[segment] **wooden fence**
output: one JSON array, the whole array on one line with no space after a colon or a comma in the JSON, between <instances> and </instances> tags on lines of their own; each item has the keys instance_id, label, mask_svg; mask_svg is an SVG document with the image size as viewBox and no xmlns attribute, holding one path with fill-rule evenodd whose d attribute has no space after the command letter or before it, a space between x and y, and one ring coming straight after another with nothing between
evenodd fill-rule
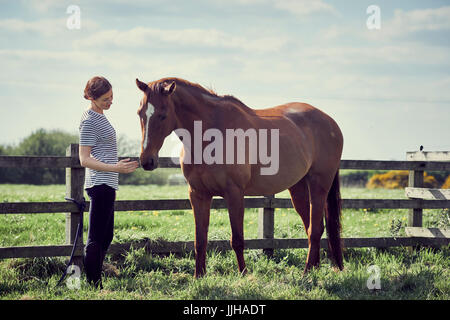
<instances>
[{"instance_id":1,"label":"wooden fence","mask_svg":"<svg viewBox=\"0 0 450 320\"><path fill-rule=\"evenodd\" d=\"M29 257L69 256L73 246L78 223L84 217L78 211L76 205L70 202L63 201L59 202L30 202L0 203L0 214L59 213L66 213L66 244L61 245L7 247L0 248L0 259L8 258ZM269 252L274 249L287 248L308 248L308 239L274 239L274 214L275 208L292 208L291 200L272 197L250 197L245 199L245 208L259 208L258 227L258 239L251 239L245 240L245 249L262 249ZM80 165L78 157L78 144L72 144L68 149L65 157L44 156L37 157L23 156L0 156L0 167L55 168L66 168L66 196L80 201L83 196L84 170ZM450 171L450 162L407 159L409 161L342 160L340 169L379 170L409 170L409 188L423 188L423 177L424 171ZM379 209L383 208L392 209L406 208L410 210L408 223L409 227L420 228L422 224L422 217L423 209L429 209L450 208L450 200L444 197L432 200L418 198L414 199L342 199L343 208L352 208L359 209L368 208ZM415 246L419 245L430 246L448 245L450 239L435 232L425 234L403 237L344 238L344 247L374 247ZM194 241L177 241L173 242L145 239L139 242L120 244L112 244L108 253L119 253L127 250L132 246L136 248L145 247L149 252L160 253L176 252L180 253L194 250ZM191 210L188 198L179 200L149 200L115 201L115 211L170 210ZM230 250L229 240L210 240L207 249ZM160 167L165 168L180 167L172 162L171 158L160 158ZM76 247L75 256L79 262L82 255L83 241L82 236ZM212 208L219 209L227 207L223 199L213 199ZM321 240L322 247L327 248L326 238ZM88 201L86 210L90 209Z\"/></svg>"}]
</instances>

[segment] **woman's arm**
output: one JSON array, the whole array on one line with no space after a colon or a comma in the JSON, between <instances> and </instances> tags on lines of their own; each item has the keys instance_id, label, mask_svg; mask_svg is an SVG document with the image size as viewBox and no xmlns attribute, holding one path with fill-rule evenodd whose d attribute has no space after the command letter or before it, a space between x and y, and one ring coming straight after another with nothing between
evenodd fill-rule
<instances>
[{"instance_id":1,"label":"woman's arm","mask_svg":"<svg viewBox=\"0 0 450 320\"><path fill-rule=\"evenodd\" d=\"M107 164L97 160L91 157L90 155L92 147L90 146L84 146L80 145L79 150L79 157L81 166L84 167L99 171L104 171L122 173L130 173L134 171L138 166L138 162L134 161L130 161L130 159L124 159L120 161L116 164Z\"/></svg>"}]
</instances>

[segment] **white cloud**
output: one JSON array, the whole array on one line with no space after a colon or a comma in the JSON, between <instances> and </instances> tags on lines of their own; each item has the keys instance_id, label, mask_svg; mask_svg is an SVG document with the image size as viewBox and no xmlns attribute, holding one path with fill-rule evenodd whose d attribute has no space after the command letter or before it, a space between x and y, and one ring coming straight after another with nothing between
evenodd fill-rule
<instances>
[{"instance_id":1,"label":"white cloud","mask_svg":"<svg viewBox=\"0 0 450 320\"><path fill-rule=\"evenodd\" d=\"M434 30L446 30L450 29L450 6L443 7L434 9L428 9L408 11L398 10L395 11L393 21L391 22L392 26L401 30L408 32L420 31L425 30L429 31Z\"/></svg>"},{"instance_id":2,"label":"white cloud","mask_svg":"<svg viewBox=\"0 0 450 320\"><path fill-rule=\"evenodd\" d=\"M41 35L47 37L60 36L66 33L72 31L67 28L67 17L60 18L54 19L44 19L32 21L28 21L17 19L8 19L0 20L0 30L4 30L10 34L13 33L28 33ZM94 29L98 27L98 24L91 20L87 19L82 19L81 24L81 28Z\"/></svg>"},{"instance_id":3,"label":"white cloud","mask_svg":"<svg viewBox=\"0 0 450 320\"><path fill-rule=\"evenodd\" d=\"M256 6L260 7L265 6L272 9L273 8L283 11L285 11L297 16L305 16L318 13L319 12L326 12L334 14L338 13L336 9L331 5L326 3L322 0L210 0L207 2L212 2L220 5L227 6Z\"/></svg>"},{"instance_id":4,"label":"white cloud","mask_svg":"<svg viewBox=\"0 0 450 320\"><path fill-rule=\"evenodd\" d=\"M335 43L351 41L355 43L363 43L360 41L370 41L366 44L381 45L392 44L394 47L398 45L400 41L407 46L413 43L419 43L423 44L424 41L438 45L442 45L442 40L448 37L448 33L450 30L450 6L440 8L405 11L400 9L394 10L394 16L390 19L385 18L387 9L381 6L381 28L369 30L365 23L333 24L318 31L317 35L320 40L328 42L333 41ZM439 37L432 38L434 35ZM414 51L410 52L415 55Z\"/></svg>"},{"instance_id":5,"label":"white cloud","mask_svg":"<svg viewBox=\"0 0 450 320\"><path fill-rule=\"evenodd\" d=\"M58 63L56 62L78 63L87 64L93 66L98 63L100 54L90 53L92 52L70 51L37 50L6 49L0 51L0 60L9 62L16 61L20 64L23 63L28 63L37 65L37 62L42 63L51 62Z\"/></svg>"},{"instance_id":6,"label":"white cloud","mask_svg":"<svg viewBox=\"0 0 450 320\"><path fill-rule=\"evenodd\" d=\"M345 27L334 25L332 25L320 31L319 32L319 37L325 41L337 39L345 34L347 31Z\"/></svg>"},{"instance_id":7,"label":"white cloud","mask_svg":"<svg viewBox=\"0 0 450 320\"><path fill-rule=\"evenodd\" d=\"M257 5L261 5L266 4L270 1L268 0L210 0L207 2L211 2L216 3L222 5L240 5L244 6Z\"/></svg>"},{"instance_id":8,"label":"white cloud","mask_svg":"<svg viewBox=\"0 0 450 320\"><path fill-rule=\"evenodd\" d=\"M352 47L353 46L333 46L313 47L304 49L303 57L310 62L326 64L344 67L348 66L365 65L385 63L396 63L404 65L409 64L418 65L449 65L450 61L450 52L441 47L426 47L413 43L403 43L401 44L396 44L376 46Z\"/></svg>"},{"instance_id":9,"label":"white cloud","mask_svg":"<svg viewBox=\"0 0 450 320\"><path fill-rule=\"evenodd\" d=\"M321 0L274 0L273 3L274 7L278 9L284 10L296 15L303 16L312 14L320 12L327 12L335 14L337 13L336 9L332 6L326 3Z\"/></svg>"},{"instance_id":10,"label":"white cloud","mask_svg":"<svg viewBox=\"0 0 450 320\"><path fill-rule=\"evenodd\" d=\"M381 29L368 31L366 30L365 35L370 39L390 40L408 36L415 33L425 31L446 31L450 30L450 6L440 7L442 8L428 9L421 9L409 11L404 11L399 9L394 11L394 16L391 20L383 21L383 8L381 8Z\"/></svg>"},{"instance_id":11,"label":"white cloud","mask_svg":"<svg viewBox=\"0 0 450 320\"><path fill-rule=\"evenodd\" d=\"M41 34L45 36L51 36L62 33L66 29L66 20L63 18L59 19L46 19L35 21L28 21L17 19L10 19L0 20L0 30L10 31L11 32L24 33L28 32Z\"/></svg>"},{"instance_id":12,"label":"white cloud","mask_svg":"<svg viewBox=\"0 0 450 320\"><path fill-rule=\"evenodd\" d=\"M76 48L86 48L108 46L112 45L116 47L131 48L159 47L172 46L190 46L204 48L226 48L230 49L255 50L265 52L277 51L287 42L287 38L282 36L276 36L246 37L241 35L237 36L215 29L188 29L168 30L152 28L137 27L127 31L111 30L101 31L85 38L74 42Z\"/></svg>"},{"instance_id":13,"label":"white cloud","mask_svg":"<svg viewBox=\"0 0 450 320\"><path fill-rule=\"evenodd\" d=\"M185 55L176 58L172 55L165 54L142 56L137 57L134 53L126 52L115 52L105 53L93 51L20 50L6 50L0 50L0 61L2 61L2 73L0 73L0 84L13 85L17 87L30 87L46 89L50 89L61 85L60 81L64 80L64 86L78 85L85 82L87 77L97 74L106 74L118 81L124 83L130 83L134 89L134 79L138 77L145 81L149 81L168 76L177 76L189 79L199 79L209 74L211 69L218 70L222 66L219 58L193 55Z\"/></svg>"},{"instance_id":14,"label":"white cloud","mask_svg":"<svg viewBox=\"0 0 450 320\"><path fill-rule=\"evenodd\" d=\"M35 10L40 13L47 13L50 9L55 8L56 8L60 9L68 5L64 2L59 0L40 0L38 1L22 0L23 6L33 8L31 9Z\"/></svg>"}]
</instances>

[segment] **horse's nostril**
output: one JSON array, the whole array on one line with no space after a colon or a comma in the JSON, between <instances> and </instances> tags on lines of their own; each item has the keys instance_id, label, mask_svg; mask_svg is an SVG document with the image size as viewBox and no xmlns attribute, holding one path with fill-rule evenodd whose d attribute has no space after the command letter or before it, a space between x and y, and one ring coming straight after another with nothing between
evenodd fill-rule
<instances>
[{"instance_id":1,"label":"horse's nostril","mask_svg":"<svg viewBox=\"0 0 450 320\"><path fill-rule=\"evenodd\" d=\"M158 163L158 158L150 157L149 158L142 162L142 166L144 170L153 170L157 167Z\"/></svg>"}]
</instances>

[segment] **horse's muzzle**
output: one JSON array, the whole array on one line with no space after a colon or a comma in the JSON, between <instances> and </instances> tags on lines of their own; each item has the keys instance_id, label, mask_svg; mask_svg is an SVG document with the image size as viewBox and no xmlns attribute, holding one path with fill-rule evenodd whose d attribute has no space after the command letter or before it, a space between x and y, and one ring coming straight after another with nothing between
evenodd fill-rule
<instances>
[{"instance_id":1,"label":"horse's muzzle","mask_svg":"<svg viewBox=\"0 0 450 320\"><path fill-rule=\"evenodd\" d=\"M158 166L158 157L150 157L147 159L141 159L141 165L144 170L150 171L156 169Z\"/></svg>"}]
</instances>

